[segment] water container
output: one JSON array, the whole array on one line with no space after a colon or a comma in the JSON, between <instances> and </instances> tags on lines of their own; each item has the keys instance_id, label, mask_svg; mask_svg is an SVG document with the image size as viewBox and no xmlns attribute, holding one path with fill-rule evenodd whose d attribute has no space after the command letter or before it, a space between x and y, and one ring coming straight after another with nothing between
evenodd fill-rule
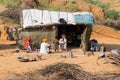
<instances>
[{"instance_id":1,"label":"water container","mask_svg":"<svg viewBox=\"0 0 120 80\"><path fill-rule=\"evenodd\" d=\"M69 58L73 58L73 54L70 50L69 54Z\"/></svg>"}]
</instances>

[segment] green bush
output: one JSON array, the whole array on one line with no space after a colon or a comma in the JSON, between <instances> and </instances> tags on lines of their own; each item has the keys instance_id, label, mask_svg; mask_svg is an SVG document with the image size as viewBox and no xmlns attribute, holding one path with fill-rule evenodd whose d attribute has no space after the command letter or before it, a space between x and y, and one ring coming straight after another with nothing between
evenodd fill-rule
<instances>
[{"instance_id":1,"label":"green bush","mask_svg":"<svg viewBox=\"0 0 120 80\"><path fill-rule=\"evenodd\" d=\"M100 7L105 11L108 10L109 6L109 4L104 4L100 3L99 6Z\"/></svg>"},{"instance_id":2,"label":"green bush","mask_svg":"<svg viewBox=\"0 0 120 80\"><path fill-rule=\"evenodd\" d=\"M60 10L59 6L49 6L50 7L46 9L48 10L53 11L59 11Z\"/></svg>"},{"instance_id":3,"label":"green bush","mask_svg":"<svg viewBox=\"0 0 120 80\"><path fill-rule=\"evenodd\" d=\"M115 20L119 19L120 15L119 17L119 12L118 12L114 10L109 10L109 9L105 11L105 16L108 18L115 19Z\"/></svg>"},{"instance_id":4,"label":"green bush","mask_svg":"<svg viewBox=\"0 0 120 80\"><path fill-rule=\"evenodd\" d=\"M88 3L92 3L92 0L83 0Z\"/></svg>"},{"instance_id":5,"label":"green bush","mask_svg":"<svg viewBox=\"0 0 120 80\"><path fill-rule=\"evenodd\" d=\"M119 12L118 12L114 10L110 10L109 8L109 4L106 4L102 3L98 0L94 1L96 0L84 0L85 2L90 3L97 6L102 8L104 10L106 18L110 18L115 20L119 19L120 15L119 17Z\"/></svg>"},{"instance_id":6,"label":"green bush","mask_svg":"<svg viewBox=\"0 0 120 80\"><path fill-rule=\"evenodd\" d=\"M94 1L96 0L83 0L86 2L91 4L98 5L100 4L100 1L98 0Z\"/></svg>"},{"instance_id":7,"label":"green bush","mask_svg":"<svg viewBox=\"0 0 120 80\"><path fill-rule=\"evenodd\" d=\"M7 9L7 10L0 13L0 16L4 17L2 18L7 18L4 20L8 21L6 20L10 21L12 19L16 22L14 23L18 22L19 24L20 20L20 15L21 9L17 8L11 8Z\"/></svg>"},{"instance_id":8,"label":"green bush","mask_svg":"<svg viewBox=\"0 0 120 80\"><path fill-rule=\"evenodd\" d=\"M100 18L98 15L94 15L95 20L99 20Z\"/></svg>"},{"instance_id":9,"label":"green bush","mask_svg":"<svg viewBox=\"0 0 120 80\"><path fill-rule=\"evenodd\" d=\"M71 3L66 6L67 11L77 11L78 9L78 8L75 4Z\"/></svg>"},{"instance_id":10,"label":"green bush","mask_svg":"<svg viewBox=\"0 0 120 80\"><path fill-rule=\"evenodd\" d=\"M6 6L7 7L20 7L20 3L18 1L14 0L0 0L0 3Z\"/></svg>"}]
</instances>

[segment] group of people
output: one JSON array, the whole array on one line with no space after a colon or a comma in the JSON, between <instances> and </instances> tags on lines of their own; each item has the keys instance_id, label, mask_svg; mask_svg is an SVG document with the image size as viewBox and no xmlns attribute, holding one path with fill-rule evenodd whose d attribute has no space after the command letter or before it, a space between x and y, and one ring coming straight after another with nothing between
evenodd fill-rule
<instances>
[{"instance_id":1,"label":"group of people","mask_svg":"<svg viewBox=\"0 0 120 80\"><path fill-rule=\"evenodd\" d=\"M62 34L60 39L58 40L56 37L52 42L54 45L54 51L57 52L59 51L59 49L63 50L67 50L67 42L66 35L64 34ZM50 52L50 44L46 42L48 41L47 38L43 38L42 41L41 45L40 46L40 53L43 54L49 54ZM24 43L24 49L28 52L32 52L33 50L32 42L31 37L27 37Z\"/></svg>"},{"instance_id":2,"label":"group of people","mask_svg":"<svg viewBox=\"0 0 120 80\"><path fill-rule=\"evenodd\" d=\"M67 50L67 42L66 35L64 34L62 34L60 39L58 41L57 36L53 41L54 47L54 51L57 52L59 51L59 49L63 50ZM50 44L47 43L47 39L45 38L43 38L42 41L40 48L40 53L43 54L49 54L50 52Z\"/></svg>"},{"instance_id":3,"label":"group of people","mask_svg":"<svg viewBox=\"0 0 120 80\"><path fill-rule=\"evenodd\" d=\"M53 45L54 43L54 48L53 48L55 52L57 52L61 49L62 50L67 50L67 42L66 35L64 34L62 34L60 39L58 41L57 37L53 40L52 41ZM42 54L49 54L50 53L50 49L51 45L48 43L48 39L47 38L43 38L42 41L41 45L40 43L40 48L39 53ZM32 44L32 42L31 37L27 37L24 43L24 49L29 53L35 50ZM98 47L98 43L97 40L93 39L91 40L90 41L90 49L91 51L95 51ZM98 56L98 59L104 57L105 57L105 48L103 43L100 47L99 45L100 52Z\"/></svg>"}]
</instances>

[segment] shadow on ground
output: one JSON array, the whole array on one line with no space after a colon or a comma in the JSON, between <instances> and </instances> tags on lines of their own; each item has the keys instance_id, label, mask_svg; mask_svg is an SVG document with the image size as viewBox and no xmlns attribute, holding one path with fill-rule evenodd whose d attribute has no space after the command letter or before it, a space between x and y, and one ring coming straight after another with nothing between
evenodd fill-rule
<instances>
[{"instance_id":1,"label":"shadow on ground","mask_svg":"<svg viewBox=\"0 0 120 80\"><path fill-rule=\"evenodd\" d=\"M119 46L120 48L120 44L104 44L105 47L107 52L109 52L113 49L118 49L119 48L120 50ZM100 45L101 45L101 44L100 43Z\"/></svg>"},{"instance_id":2,"label":"shadow on ground","mask_svg":"<svg viewBox=\"0 0 120 80\"><path fill-rule=\"evenodd\" d=\"M4 50L11 49L15 49L16 47L16 45L14 44L0 44L0 50Z\"/></svg>"}]
</instances>

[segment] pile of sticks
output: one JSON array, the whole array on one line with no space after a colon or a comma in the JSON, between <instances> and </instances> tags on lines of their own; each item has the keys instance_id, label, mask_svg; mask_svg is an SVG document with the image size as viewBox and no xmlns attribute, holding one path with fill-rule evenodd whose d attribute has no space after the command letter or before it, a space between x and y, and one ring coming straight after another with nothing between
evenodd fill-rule
<instances>
[{"instance_id":1,"label":"pile of sticks","mask_svg":"<svg viewBox=\"0 0 120 80\"><path fill-rule=\"evenodd\" d=\"M99 78L96 76L90 73L85 71L79 66L74 64L62 63L58 63L56 64L47 66L44 68L40 70L41 75L45 78L47 79L45 80L101 80L101 78Z\"/></svg>"},{"instance_id":2,"label":"pile of sticks","mask_svg":"<svg viewBox=\"0 0 120 80\"><path fill-rule=\"evenodd\" d=\"M109 63L120 65L120 55L112 54L108 54L106 57L108 62L111 62Z\"/></svg>"}]
</instances>

